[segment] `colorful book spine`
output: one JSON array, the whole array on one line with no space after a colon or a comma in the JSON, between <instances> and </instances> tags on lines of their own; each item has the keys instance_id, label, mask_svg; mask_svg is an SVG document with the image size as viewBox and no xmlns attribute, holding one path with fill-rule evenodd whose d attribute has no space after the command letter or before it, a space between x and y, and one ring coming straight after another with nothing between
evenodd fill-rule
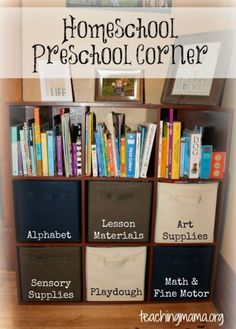
<instances>
[{"instance_id":1,"label":"colorful book spine","mask_svg":"<svg viewBox=\"0 0 236 329\"><path fill-rule=\"evenodd\" d=\"M126 141L125 137L122 137L121 140L121 144L120 161L120 176L122 177L126 177ZM141 161L141 158L140 159Z\"/></svg>"},{"instance_id":2,"label":"colorful book spine","mask_svg":"<svg viewBox=\"0 0 236 329\"><path fill-rule=\"evenodd\" d=\"M42 176L42 156L41 141L40 122L40 117L39 113L40 109L38 108L34 108L34 117L35 121L34 128L35 143L36 153L36 160L37 174L38 176Z\"/></svg>"},{"instance_id":3,"label":"colorful book spine","mask_svg":"<svg viewBox=\"0 0 236 329\"><path fill-rule=\"evenodd\" d=\"M25 154L26 162L27 175L30 176L32 175L31 164L30 156L29 143L29 137L28 126L26 122L25 122L23 127L24 139Z\"/></svg>"},{"instance_id":4,"label":"colorful book spine","mask_svg":"<svg viewBox=\"0 0 236 329\"><path fill-rule=\"evenodd\" d=\"M97 154L98 170L98 172L99 176L103 176L103 163L102 159L101 148L100 137L98 132L96 132L95 135L96 148Z\"/></svg>"},{"instance_id":5,"label":"colorful book spine","mask_svg":"<svg viewBox=\"0 0 236 329\"><path fill-rule=\"evenodd\" d=\"M199 178L200 173L200 169L201 151L201 134L197 133L191 133L190 136L190 151L189 170L189 178Z\"/></svg>"},{"instance_id":6,"label":"colorful book spine","mask_svg":"<svg viewBox=\"0 0 236 329\"><path fill-rule=\"evenodd\" d=\"M201 154L200 171L200 178L203 179L208 179L210 178L211 168L211 162L212 158L213 146L211 145L202 145L201 148Z\"/></svg>"},{"instance_id":7,"label":"colorful book spine","mask_svg":"<svg viewBox=\"0 0 236 329\"><path fill-rule=\"evenodd\" d=\"M111 111L108 115L106 123L108 131L109 131L111 135L112 145L112 150L114 162L114 167L115 177L119 176L118 175L117 160L116 153L116 149L115 140L116 142L115 130L113 122L113 114Z\"/></svg>"},{"instance_id":8,"label":"colorful book spine","mask_svg":"<svg viewBox=\"0 0 236 329\"><path fill-rule=\"evenodd\" d=\"M12 158L11 156L12 164L12 175L14 176L18 176L18 153L17 148L18 150L17 133L17 128L18 127L14 126L12 127L11 128L11 148Z\"/></svg>"},{"instance_id":9,"label":"colorful book spine","mask_svg":"<svg viewBox=\"0 0 236 329\"><path fill-rule=\"evenodd\" d=\"M135 176L135 162L136 144L136 133L134 132L129 132L128 134L127 132L126 145L126 176L129 178L134 178Z\"/></svg>"},{"instance_id":10,"label":"colorful book spine","mask_svg":"<svg viewBox=\"0 0 236 329\"><path fill-rule=\"evenodd\" d=\"M226 153L224 152L213 152L212 155L211 169L210 178L213 179L223 179L225 170L226 158Z\"/></svg>"},{"instance_id":11,"label":"colorful book spine","mask_svg":"<svg viewBox=\"0 0 236 329\"><path fill-rule=\"evenodd\" d=\"M72 143L71 148L72 152L71 150L72 164L72 175L73 177L77 177L77 145L76 143Z\"/></svg>"},{"instance_id":12,"label":"colorful book spine","mask_svg":"<svg viewBox=\"0 0 236 329\"><path fill-rule=\"evenodd\" d=\"M169 111L169 140L168 157L168 178L171 178L172 176L172 161L173 143L173 127L174 115L174 111L175 110L171 109Z\"/></svg>"},{"instance_id":13,"label":"colorful book spine","mask_svg":"<svg viewBox=\"0 0 236 329\"><path fill-rule=\"evenodd\" d=\"M18 164L18 174L19 176L23 176L23 164L22 157L21 148L21 144L19 140L17 143L17 148Z\"/></svg>"},{"instance_id":14,"label":"colorful book spine","mask_svg":"<svg viewBox=\"0 0 236 329\"><path fill-rule=\"evenodd\" d=\"M81 139L82 132L78 135L76 143L77 147L77 176L81 176L82 174L82 137Z\"/></svg>"},{"instance_id":15,"label":"colorful book spine","mask_svg":"<svg viewBox=\"0 0 236 329\"><path fill-rule=\"evenodd\" d=\"M103 133L103 126L102 124L98 124L97 127L98 132L99 136L100 144L101 153L102 167L102 176L107 176L107 166L105 153L105 149Z\"/></svg>"},{"instance_id":16,"label":"colorful book spine","mask_svg":"<svg viewBox=\"0 0 236 329\"><path fill-rule=\"evenodd\" d=\"M190 139L187 135L185 138L185 147L184 164L184 177L188 177L189 173L189 169L190 155Z\"/></svg>"},{"instance_id":17,"label":"colorful book spine","mask_svg":"<svg viewBox=\"0 0 236 329\"><path fill-rule=\"evenodd\" d=\"M180 144L180 178L183 178L184 176L184 165L185 151L186 141L186 137L181 137Z\"/></svg>"},{"instance_id":18,"label":"colorful book spine","mask_svg":"<svg viewBox=\"0 0 236 329\"><path fill-rule=\"evenodd\" d=\"M24 132L22 128L19 133L20 133L20 139L21 151L22 159L23 175L26 176L27 176L27 172L26 159L25 149L24 136Z\"/></svg>"},{"instance_id":19,"label":"colorful book spine","mask_svg":"<svg viewBox=\"0 0 236 329\"><path fill-rule=\"evenodd\" d=\"M54 140L53 131L48 131L46 132L47 138L47 146L48 164L48 175L50 176L54 176Z\"/></svg>"},{"instance_id":20,"label":"colorful book spine","mask_svg":"<svg viewBox=\"0 0 236 329\"><path fill-rule=\"evenodd\" d=\"M162 153L161 158L161 167L160 178L166 178L166 172L167 156L167 137L163 137L162 140L162 148L161 155Z\"/></svg>"},{"instance_id":21,"label":"colorful book spine","mask_svg":"<svg viewBox=\"0 0 236 329\"><path fill-rule=\"evenodd\" d=\"M168 178L168 172L169 156L169 122L166 122L166 130L167 142L167 146L166 161L166 167L165 178Z\"/></svg>"},{"instance_id":22,"label":"colorful book spine","mask_svg":"<svg viewBox=\"0 0 236 329\"><path fill-rule=\"evenodd\" d=\"M119 178L120 176L120 168L121 164L120 161L121 163L120 157L119 144L119 140L120 139L116 138L115 143L116 151L117 167L117 174Z\"/></svg>"},{"instance_id":23,"label":"colorful book spine","mask_svg":"<svg viewBox=\"0 0 236 329\"><path fill-rule=\"evenodd\" d=\"M141 136L141 140L140 155L140 165L142 162L144 147L145 143L146 133L147 128L145 126L141 125L139 126L140 128Z\"/></svg>"},{"instance_id":24,"label":"colorful book spine","mask_svg":"<svg viewBox=\"0 0 236 329\"><path fill-rule=\"evenodd\" d=\"M37 175L36 165L36 161L35 148L34 143L33 128L29 128L29 140L30 156L32 172L32 175L35 176Z\"/></svg>"},{"instance_id":25,"label":"colorful book spine","mask_svg":"<svg viewBox=\"0 0 236 329\"><path fill-rule=\"evenodd\" d=\"M105 154L105 159L106 165L107 175L108 177L111 176L110 165L108 153L107 135L107 132L104 132L103 135L104 148Z\"/></svg>"},{"instance_id":26,"label":"colorful book spine","mask_svg":"<svg viewBox=\"0 0 236 329\"><path fill-rule=\"evenodd\" d=\"M97 177L98 175L98 170L97 155L96 144L92 144L92 173L93 177Z\"/></svg>"},{"instance_id":27,"label":"colorful book spine","mask_svg":"<svg viewBox=\"0 0 236 329\"><path fill-rule=\"evenodd\" d=\"M108 155L110 170L110 174L113 178L115 175L115 168L113 155L112 146L112 140L110 136L107 139L107 143Z\"/></svg>"},{"instance_id":28,"label":"colorful book spine","mask_svg":"<svg viewBox=\"0 0 236 329\"><path fill-rule=\"evenodd\" d=\"M63 158L62 141L62 137L61 135L57 135L56 138L56 154L57 170L57 175L59 176L63 176Z\"/></svg>"},{"instance_id":29,"label":"colorful book spine","mask_svg":"<svg viewBox=\"0 0 236 329\"><path fill-rule=\"evenodd\" d=\"M173 124L173 137L172 156L172 167L171 178L174 179L179 179L180 175L180 148L181 130L181 122L177 121L176 120Z\"/></svg>"},{"instance_id":30,"label":"colorful book spine","mask_svg":"<svg viewBox=\"0 0 236 329\"><path fill-rule=\"evenodd\" d=\"M159 140L158 157L158 176L160 179L161 175L161 163L162 153L162 149L163 133L163 120L160 121L159 132Z\"/></svg>"},{"instance_id":31,"label":"colorful book spine","mask_svg":"<svg viewBox=\"0 0 236 329\"><path fill-rule=\"evenodd\" d=\"M142 133L138 132L136 134L136 145L135 162L135 178L139 178L140 172L140 155L141 139L141 134Z\"/></svg>"},{"instance_id":32,"label":"colorful book spine","mask_svg":"<svg viewBox=\"0 0 236 329\"><path fill-rule=\"evenodd\" d=\"M148 126L148 128L145 143L143 155L143 158L141 168L140 177L145 178L147 177L147 173L149 165L151 154L152 149L156 132L156 124L150 123Z\"/></svg>"},{"instance_id":33,"label":"colorful book spine","mask_svg":"<svg viewBox=\"0 0 236 329\"><path fill-rule=\"evenodd\" d=\"M48 161L47 144L47 134L45 133L41 133L41 137L42 151L42 164L43 176L48 176Z\"/></svg>"}]
</instances>

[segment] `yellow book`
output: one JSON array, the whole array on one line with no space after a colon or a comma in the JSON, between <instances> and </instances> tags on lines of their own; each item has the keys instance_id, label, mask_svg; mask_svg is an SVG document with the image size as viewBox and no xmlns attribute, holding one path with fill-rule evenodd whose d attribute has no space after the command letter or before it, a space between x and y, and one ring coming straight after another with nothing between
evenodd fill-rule
<instances>
[{"instance_id":1,"label":"yellow book","mask_svg":"<svg viewBox=\"0 0 236 329\"><path fill-rule=\"evenodd\" d=\"M40 115L39 113L40 109L38 108L34 108L34 117L35 121L33 129L34 129L34 141L35 145L36 163L37 175L40 176L42 176L42 158L41 141L40 122Z\"/></svg>"},{"instance_id":2,"label":"yellow book","mask_svg":"<svg viewBox=\"0 0 236 329\"><path fill-rule=\"evenodd\" d=\"M48 162L47 145L47 137L46 133L41 133L41 137L42 153L42 166L43 176L48 176Z\"/></svg>"},{"instance_id":3,"label":"yellow book","mask_svg":"<svg viewBox=\"0 0 236 329\"><path fill-rule=\"evenodd\" d=\"M167 158L167 137L162 137L162 142L161 159L161 163L160 174L160 178L166 178L166 174Z\"/></svg>"},{"instance_id":4,"label":"yellow book","mask_svg":"<svg viewBox=\"0 0 236 329\"><path fill-rule=\"evenodd\" d=\"M179 179L180 175L180 148L181 130L181 122L175 121L173 124L173 138L172 157L172 171L171 178L174 179Z\"/></svg>"},{"instance_id":5,"label":"yellow book","mask_svg":"<svg viewBox=\"0 0 236 329\"><path fill-rule=\"evenodd\" d=\"M120 161L121 162L120 167L121 172L120 173L121 177L126 177L126 141L125 137L122 137L121 140Z\"/></svg>"}]
</instances>

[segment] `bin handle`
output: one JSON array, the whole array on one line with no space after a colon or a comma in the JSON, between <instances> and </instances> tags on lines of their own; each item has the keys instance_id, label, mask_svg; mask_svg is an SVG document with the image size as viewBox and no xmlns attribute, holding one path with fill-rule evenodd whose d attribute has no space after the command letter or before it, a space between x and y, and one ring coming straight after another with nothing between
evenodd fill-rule
<instances>
[{"instance_id":1,"label":"bin handle","mask_svg":"<svg viewBox=\"0 0 236 329\"><path fill-rule=\"evenodd\" d=\"M179 203L188 204L200 204L201 200L202 200L202 196L201 195L197 196L190 196L178 195L174 195L176 196L172 196L171 199L173 198L173 200Z\"/></svg>"},{"instance_id":2,"label":"bin handle","mask_svg":"<svg viewBox=\"0 0 236 329\"><path fill-rule=\"evenodd\" d=\"M127 258L122 259L118 260L113 260L106 258L104 258L103 261L104 265L107 266L111 266L116 267L124 265L127 261Z\"/></svg>"}]
</instances>

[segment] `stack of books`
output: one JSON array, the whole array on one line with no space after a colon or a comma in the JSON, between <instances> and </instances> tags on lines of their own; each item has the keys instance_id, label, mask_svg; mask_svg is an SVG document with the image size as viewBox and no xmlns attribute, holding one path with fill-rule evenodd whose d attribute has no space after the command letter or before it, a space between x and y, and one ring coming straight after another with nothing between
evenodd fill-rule
<instances>
[{"instance_id":1,"label":"stack of books","mask_svg":"<svg viewBox=\"0 0 236 329\"><path fill-rule=\"evenodd\" d=\"M219 179L223 178L226 158L225 152L213 152L213 145L202 145L202 140L205 128L196 125L192 130L188 129L184 129L183 124L179 121L174 120L174 109L169 109L169 118L165 120L160 120L159 140L158 178L177 179L184 178L199 179ZM215 163L214 158L220 159L220 165L218 164L220 171L214 170Z\"/></svg>"},{"instance_id":2,"label":"stack of books","mask_svg":"<svg viewBox=\"0 0 236 329\"><path fill-rule=\"evenodd\" d=\"M86 119L85 148L86 157L85 174L88 176L98 177L96 176L109 177L146 178L147 176L149 164L156 132L156 124L153 123L139 124L136 130L131 130L125 123L125 114L112 112L108 114L106 122L101 122L96 124L95 114L92 112L86 112Z\"/></svg>"},{"instance_id":3,"label":"stack of books","mask_svg":"<svg viewBox=\"0 0 236 329\"><path fill-rule=\"evenodd\" d=\"M34 108L33 113L33 117L23 123L11 127L12 168L12 172L13 176L74 176L78 176L82 175L82 122L78 111L73 111L69 109L60 109L59 114L57 114L50 119L50 116L43 116L43 109Z\"/></svg>"}]
</instances>

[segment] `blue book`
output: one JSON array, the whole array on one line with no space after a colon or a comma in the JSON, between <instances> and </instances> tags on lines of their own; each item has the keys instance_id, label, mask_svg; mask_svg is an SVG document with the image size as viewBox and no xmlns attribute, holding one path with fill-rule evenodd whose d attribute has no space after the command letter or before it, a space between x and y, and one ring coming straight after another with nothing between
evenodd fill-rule
<instances>
[{"instance_id":1,"label":"blue book","mask_svg":"<svg viewBox=\"0 0 236 329\"><path fill-rule=\"evenodd\" d=\"M102 176L107 176L107 167L105 151L104 138L103 136L104 130L103 124L98 124L97 127L98 132L100 140L101 150L102 169Z\"/></svg>"},{"instance_id":2,"label":"blue book","mask_svg":"<svg viewBox=\"0 0 236 329\"><path fill-rule=\"evenodd\" d=\"M48 161L48 175L50 176L54 176L54 170L55 172L54 163L54 138L53 131L47 131L47 143Z\"/></svg>"},{"instance_id":3,"label":"blue book","mask_svg":"<svg viewBox=\"0 0 236 329\"><path fill-rule=\"evenodd\" d=\"M97 154L98 170L98 172L99 176L103 176L103 165L101 149L100 137L98 132L96 132L95 135L96 150Z\"/></svg>"},{"instance_id":4,"label":"blue book","mask_svg":"<svg viewBox=\"0 0 236 329\"><path fill-rule=\"evenodd\" d=\"M140 125L141 139L140 154L140 163L142 163L142 160L144 148L145 143L146 131L147 130L146 126Z\"/></svg>"},{"instance_id":5,"label":"blue book","mask_svg":"<svg viewBox=\"0 0 236 329\"><path fill-rule=\"evenodd\" d=\"M185 154L186 138L187 137L183 137L181 138L180 151L180 178L183 178L184 176L184 166Z\"/></svg>"},{"instance_id":6,"label":"blue book","mask_svg":"<svg viewBox=\"0 0 236 329\"><path fill-rule=\"evenodd\" d=\"M119 147L120 149L119 144L119 140L120 139L116 138L115 145L116 150L117 166L118 177L120 177L120 156Z\"/></svg>"},{"instance_id":7,"label":"blue book","mask_svg":"<svg viewBox=\"0 0 236 329\"><path fill-rule=\"evenodd\" d=\"M135 176L135 167L136 149L136 133L134 132L129 132L127 133L126 142L126 176L129 178L134 178Z\"/></svg>"},{"instance_id":8,"label":"blue book","mask_svg":"<svg viewBox=\"0 0 236 329\"><path fill-rule=\"evenodd\" d=\"M185 139L185 147L184 164L184 177L188 177L189 175L189 169L190 153L190 139L189 137L185 137L186 141Z\"/></svg>"},{"instance_id":9,"label":"blue book","mask_svg":"<svg viewBox=\"0 0 236 329\"><path fill-rule=\"evenodd\" d=\"M200 178L203 179L208 179L210 178L211 166L211 161L212 157L213 147L212 145L204 145L202 146L201 147L201 153L200 170Z\"/></svg>"}]
</instances>

